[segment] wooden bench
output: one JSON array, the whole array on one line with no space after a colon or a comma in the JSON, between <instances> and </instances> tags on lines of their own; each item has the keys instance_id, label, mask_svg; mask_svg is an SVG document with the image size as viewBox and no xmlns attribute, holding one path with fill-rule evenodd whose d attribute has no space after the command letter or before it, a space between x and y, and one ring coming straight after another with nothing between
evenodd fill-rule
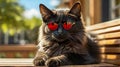
<instances>
[{"instance_id":1,"label":"wooden bench","mask_svg":"<svg viewBox=\"0 0 120 67\"><path fill-rule=\"evenodd\" d=\"M27 67L34 67L33 62L32 64L33 58L0 58L0 67L8 66L13 67L19 67L21 66L24 67L22 66ZM84 65L72 65L60 66L63 67L117 67L111 64L101 63L102 64L98 64ZM39 66L42 67L46 67L44 66Z\"/></svg>"},{"instance_id":2,"label":"wooden bench","mask_svg":"<svg viewBox=\"0 0 120 67\"><path fill-rule=\"evenodd\" d=\"M66 66L62 66L64 67L117 67L112 65L115 64L120 65L120 19L118 19L116 20L111 21L98 24L86 27L87 32L91 33L96 35L96 40L97 40L101 50L102 62L104 63L99 64L83 65ZM22 58L24 59L20 58L0 58L0 66L33 66L33 62L32 64L33 58L29 59L31 58ZM1 50L5 50L5 49L1 47L0 51ZM34 48L35 50L35 47Z\"/></svg>"},{"instance_id":3,"label":"wooden bench","mask_svg":"<svg viewBox=\"0 0 120 67\"><path fill-rule=\"evenodd\" d=\"M120 19L115 19L117 20L113 20L111 21L105 22L98 24L90 26L89 26L86 28L87 32L92 34L95 35L95 39L98 43L100 47L101 51L102 61L103 62L114 64L120 65Z\"/></svg>"},{"instance_id":4,"label":"wooden bench","mask_svg":"<svg viewBox=\"0 0 120 67\"><path fill-rule=\"evenodd\" d=\"M37 50L36 45L32 44L27 44L25 45L6 45L0 46L0 58L33 58L34 57Z\"/></svg>"}]
</instances>

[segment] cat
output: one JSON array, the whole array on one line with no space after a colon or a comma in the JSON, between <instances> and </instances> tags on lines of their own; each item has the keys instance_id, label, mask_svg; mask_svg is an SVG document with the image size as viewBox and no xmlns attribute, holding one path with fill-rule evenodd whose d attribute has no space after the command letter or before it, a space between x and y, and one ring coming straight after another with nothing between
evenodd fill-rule
<instances>
[{"instance_id":1,"label":"cat","mask_svg":"<svg viewBox=\"0 0 120 67\"><path fill-rule=\"evenodd\" d=\"M38 50L34 59L33 62L35 66L41 66L45 65L49 67L56 67L66 65L78 65L93 64L100 63L101 58L100 57L100 53L99 46L89 37L88 36L85 31L85 28L81 20L81 6L79 2L78 2L74 4L70 10L52 10L48 9L45 5L41 4L40 3L39 9L40 7L40 12L42 16L43 22L40 28L39 32L39 36L38 40L39 40L38 46Z\"/></svg>"}]
</instances>

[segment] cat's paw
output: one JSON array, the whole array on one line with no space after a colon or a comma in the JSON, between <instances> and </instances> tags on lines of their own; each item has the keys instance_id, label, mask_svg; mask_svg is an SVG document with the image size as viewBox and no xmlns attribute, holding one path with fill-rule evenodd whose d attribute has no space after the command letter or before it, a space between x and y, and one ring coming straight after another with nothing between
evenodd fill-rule
<instances>
[{"instance_id":1,"label":"cat's paw","mask_svg":"<svg viewBox=\"0 0 120 67\"><path fill-rule=\"evenodd\" d=\"M44 66L45 61L41 58L35 58L33 61L34 65L37 66Z\"/></svg>"},{"instance_id":2,"label":"cat's paw","mask_svg":"<svg viewBox=\"0 0 120 67\"><path fill-rule=\"evenodd\" d=\"M45 63L46 66L51 67L58 67L59 65L59 61L55 59L51 58L53 59L48 59Z\"/></svg>"}]
</instances>

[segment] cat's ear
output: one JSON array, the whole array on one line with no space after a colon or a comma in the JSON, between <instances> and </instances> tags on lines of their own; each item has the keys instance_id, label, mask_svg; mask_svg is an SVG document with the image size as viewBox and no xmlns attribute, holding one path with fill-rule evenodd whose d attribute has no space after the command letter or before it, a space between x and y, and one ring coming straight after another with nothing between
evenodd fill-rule
<instances>
[{"instance_id":1,"label":"cat's ear","mask_svg":"<svg viewBox=\"0 0 120 67\"><path fill-rule=\"evenodd\" d=\"M73 14L79 17L82 15L80 15L81 9L81 5L78 1L77 3L75 3L72 7L69 12L71 14Z\"/></svg>"},{"instance_id":2,"label":"cat's ear","mask_svg":"<svg viewBox=\"0 0 120 67\"><path fill-rule=\"evenodd\" d=\"M53 14L53 12L44 5L42 4L39 5L40 12L42 16L42 17L47 16L49 16Z\"/></svg>"}]
</instances>

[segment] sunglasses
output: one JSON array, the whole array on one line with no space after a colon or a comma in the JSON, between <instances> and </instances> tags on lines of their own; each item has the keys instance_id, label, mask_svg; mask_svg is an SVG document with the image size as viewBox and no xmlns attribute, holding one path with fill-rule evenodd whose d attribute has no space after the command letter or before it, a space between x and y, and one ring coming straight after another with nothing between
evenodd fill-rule
<instances>
[{"instance_id":1,"label":"sunglasses","mask_svg":"<svg viewBox=\"0 0 120 67\"><path fill-rule=\"evenodd\" d=\"M70 30L75 23L69 22L64 22L62 25L65 30ZM53 31L57 29L58 28L58 24L54 22L50 22L47 24L49 29Z\"/></svg>"}]
</instances>

